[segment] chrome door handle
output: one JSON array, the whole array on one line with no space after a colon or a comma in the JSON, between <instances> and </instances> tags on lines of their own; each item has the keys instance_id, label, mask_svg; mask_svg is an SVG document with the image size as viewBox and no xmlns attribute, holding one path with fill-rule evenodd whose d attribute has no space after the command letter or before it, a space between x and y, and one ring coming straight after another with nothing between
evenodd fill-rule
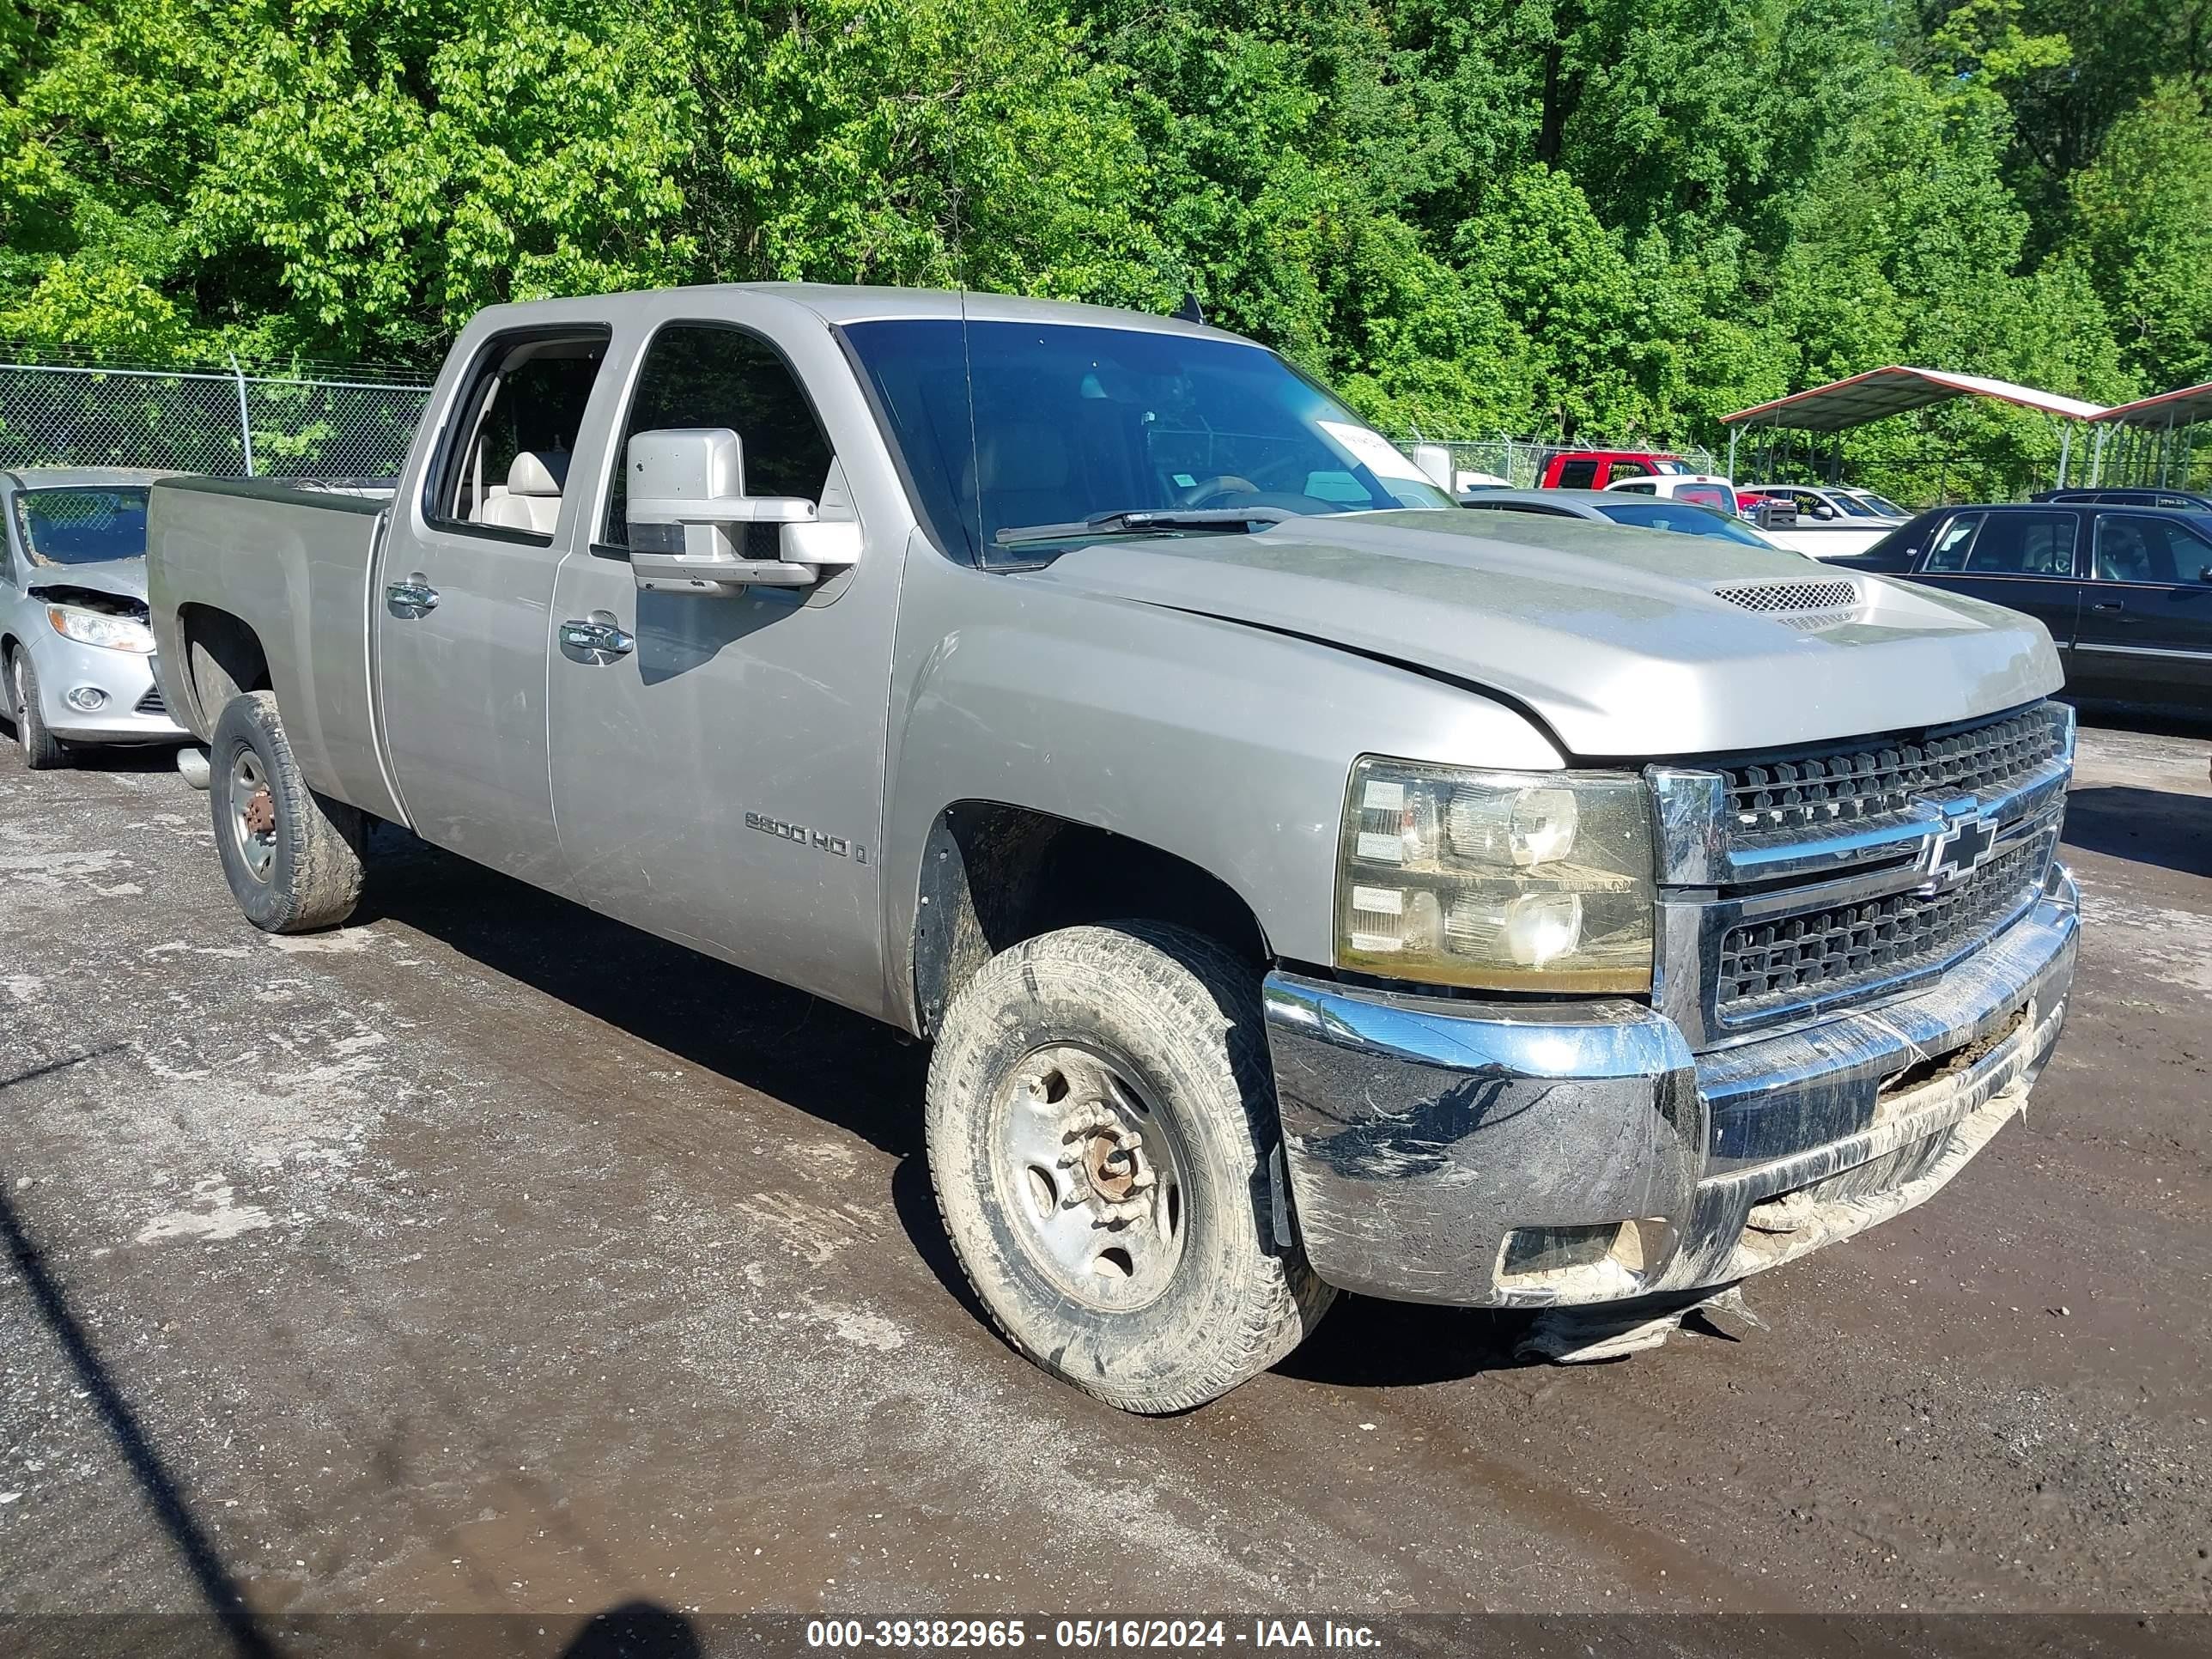
<instances>
[{"instance_id":1,"label":"chrome door handle","mask_svg":"<svg viewBox=\"0 0 2212 1659\"><path fill-rule=\"evenodd\" d=\"M586 619L571 619L560 623L558 640L564 649L576 652L595 664L603 665L635 650L635 637L616 624Z\"/></svg>"},{"instance_id":2,"label":"chrome door handle","mask_svg":"<svg viewBox=\"0 0 2212 1659\"><path fill-rule=\"evenodd\" d=\"M436 607L440 600L440 594L418 574L405 580L388 584L386 589L387 604L396 615L409 619L421 617Z\"/></svg>"}]
</instances>

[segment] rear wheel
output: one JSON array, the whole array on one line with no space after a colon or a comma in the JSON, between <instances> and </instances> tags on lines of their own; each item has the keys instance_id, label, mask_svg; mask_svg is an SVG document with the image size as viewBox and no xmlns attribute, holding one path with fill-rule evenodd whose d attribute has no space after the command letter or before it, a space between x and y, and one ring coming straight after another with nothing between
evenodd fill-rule
<instances>
[{"instance_id":1,"label":"rear wheel","mask_svg":"<svg viewBox=\"0 0 2212 1659\"><path fill-rule=\"evenodd\" d=\"M356 808L318 796L303 781L285 738L274 693L262 690L233 697L217 717L210 752L210 803L219 855L234 899L249 921L267 933L292 933L337 925L353 912L361 890L365 821Z\"/></svg>"},{"instance_id":2,"label":"rear wheel","mask_svg":"<svg viewBox=\"0 0 2212 1659\"><path fill-rule=\"evenodd\" d=\"M947 1229L974 1290L1016 1347L1044 1369L1118 1407L1147 1413L1183 1410L1222 1395L1289 1352L1317 1322L1333 1298L1295 1246L1275 1238L1267 1163L1278 1134L1255 974L1217 945L1180 929L1134 922L1060 930L1014 946L982 967L949 1007L931 1067L926 1117L931 1173Z\"/></svg>"},{"instance_id":3,"label":"rear wheel","mask_svg":"<svg viewBox=\"0 0 2212 1659\"><path fill-rule=\"evenodd\" d=\"M46 726L40 710L39 682L28 651L19 647L11 655L8 666L10 707L25 768L34 770L58 768L68 763L68 750Z\"/></svg>"}]
</instances>

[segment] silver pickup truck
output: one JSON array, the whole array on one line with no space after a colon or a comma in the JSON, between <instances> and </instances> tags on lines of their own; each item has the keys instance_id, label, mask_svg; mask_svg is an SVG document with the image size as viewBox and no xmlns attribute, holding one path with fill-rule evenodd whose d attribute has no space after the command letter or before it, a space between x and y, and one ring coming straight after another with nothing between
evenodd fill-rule
<instances>
[{"instance_id":1,"label":"silver pickup truck","mask_svg":"<svg viewBox=\"0 0 2212 1659\"><path fill-rule=\"evenodd\" d=\"M1168 1412L1215 1397L1289 1352L1342 1290L1447 1304L1664 1312L1901 1212L1943 1186L2022 1105L2057 1036L2076 947L2075 889L2056 854L2074 733L2045 629L2005 610L1723 542L1462 511L1339 402L1265 348L1180 320L977 295L769 285L698 289L495 308L460 336L391 499L204 479L161 484L150 508L151 613L170 705L210 748L216 840L231 889L252 923L281 933L343 921L360 891L364 824L380 818L489 867L931 1040L925 1140L945 1223L982 1304L1039 1365L1123 1408Z\"/></svg>"}]
</instances>

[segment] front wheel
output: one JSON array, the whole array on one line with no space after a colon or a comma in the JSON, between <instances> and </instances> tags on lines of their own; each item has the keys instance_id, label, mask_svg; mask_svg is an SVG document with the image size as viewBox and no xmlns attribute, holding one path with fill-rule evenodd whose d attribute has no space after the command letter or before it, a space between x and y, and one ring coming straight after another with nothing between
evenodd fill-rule
<instances>
[{"instance_id":1,"label":"front wheel","mask_svg":"<svg viewBox=\"0 0 2212 1659\"><path fill-rule=\"evenodd\" d=\"M10 701L22 762L27 769L50 769L65 765L69 751L46 726L41 710L40 685L27 649L19 647L13 653L7 665L11 695Z\"/></svg>"},{"instance_id":2,"label":"front wheel","mask_svg":"<svg viewBox=\"0 0 2212 1659\"><path fill-rule=\"evenodd\" d=\"M1255 975L1223 949L1182 929L1133 922L1060 930L1012 947L981 968L949 1007L931 1066L927 1105L927 1152L939 1209L969 1281L1006 1336L1038 1365L1118 1407L1145 1413L1178 1411L1214 1399L1285 1356L1315 1327L1334 1297L1293 1244L1276 1239L1267 1161L1278 1135Z\"/></svg>"},{"instance_id":3,"label":"front wheel","mask_svg":"<svg viewBox=\"0 0 2212 1659\"><path fill-rule=\"evenodd\" d=\"M365 823L356 808L316 795L302 778L285 737L274 693L264 690L234 696L220 712L210 748L210 801L219 856L235 902L249 921L267 933L294 933L337 925L351 915L361 892Z\"/></svg>"}]
</instances>

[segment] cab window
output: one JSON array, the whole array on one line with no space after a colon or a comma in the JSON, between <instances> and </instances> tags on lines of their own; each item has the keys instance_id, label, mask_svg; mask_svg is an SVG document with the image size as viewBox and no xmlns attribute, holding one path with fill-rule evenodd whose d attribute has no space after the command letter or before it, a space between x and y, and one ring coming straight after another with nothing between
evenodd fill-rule
<instances>
[{"instance_id":1,"label":"cab window","mask_svg":"<svg viewBox=\"0 0 2212 1659\"><path fill-rule=\"evenodd\" d=\"M663 328L645 352L610 476L599 544L612 552L628 550L625 455L629 440L640 432L682 428L726 428L738 434L746 494L821 500L833 465L834 453L813 409L788 365L773 346L750 331L726 324L681 324ZM774 559L780 526L765 524L747 526L748 557Z\"/></svg>"},{"instance_id":2,"label":"cab window","mask_svg":"<svg viewBox=\"0 0 2212 1659\"><path fill-rule=\"evenodd\" d=\"M1565 489L1591 489L1596 487L1600 463L1594 460L1568 460L1562 465L1559 477L1558 487Z\"/></svg>"}]
</instances>

